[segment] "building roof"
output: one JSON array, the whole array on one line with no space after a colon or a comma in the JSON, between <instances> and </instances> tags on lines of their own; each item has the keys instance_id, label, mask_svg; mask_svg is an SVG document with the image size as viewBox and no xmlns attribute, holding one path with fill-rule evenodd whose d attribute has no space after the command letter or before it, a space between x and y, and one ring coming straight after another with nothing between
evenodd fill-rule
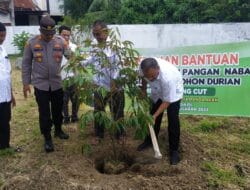
<instances>
[{"instance_id":1,"label":"building roof","mask_svg":"<svg viewBox=\"0 0 250 190\"><path fill-rule=\"evenodd\" d=\"M1 1L0 4L0 13L4 14L8 14L10 12L9 5L10 1L8 0L4 0L6 1Z\"/></svg>"},{"instance_id":2,"label":"building roof","mask_svg":"<svg viewBox=\"0 0 250 190\"><path fill-rule=\"evenodd\" d=\"M14 3L15 11L41 11L41 9L31 0L14 0Z\"/></svg>"}]
</instances>

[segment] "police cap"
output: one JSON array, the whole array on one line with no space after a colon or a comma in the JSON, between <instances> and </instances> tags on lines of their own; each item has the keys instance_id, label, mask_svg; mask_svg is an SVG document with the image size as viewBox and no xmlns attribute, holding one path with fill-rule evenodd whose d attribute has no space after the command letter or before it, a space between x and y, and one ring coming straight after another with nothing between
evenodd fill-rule
<instances>
[{"instance_id":1,"label":"police cap","mask_svg":"<svg viewBox=\"0 0 250 190\"><path fill-rule=\"evenodd\" d=\"M54 35L56 33L55 26L55 21L48 15L43 17L42 17L40 21L40 31L45 34L52 35Z\"/></svg>"}]
</instances>

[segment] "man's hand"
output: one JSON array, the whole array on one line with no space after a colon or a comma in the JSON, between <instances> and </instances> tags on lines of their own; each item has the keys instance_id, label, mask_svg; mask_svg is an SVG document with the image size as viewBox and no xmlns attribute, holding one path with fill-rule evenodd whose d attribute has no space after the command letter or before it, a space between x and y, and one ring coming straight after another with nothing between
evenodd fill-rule
<instances>
[{"instance_id":1,"label":"man's hand","mask_svg":"<svg viewBox=\"0 0 250 190\"><path fill-rule=\"evenodd\" d=\"M16 105L16 101L14 95L12 93L11 99L12 107L15 107Z\"/></svg>"},{"instance_id":2,"label":"man's hand","mask_svg":"<svg viewBox=\"0 0 250 190\"><path fill-rule=\"evenodd\" d=\"M28 92L31 93L31 90L29 85L23 85L23 93L25 98L27 98L28 94L27 95Z\"/></svg>"},{"instance_id":3,"label":"man's hand","mask_svg":"<svg viewBox=\"0 0 250 190\"><path fill-rule=\"evenodd\" d=\"M145 79L143 77L142 80L142 84L141 88L142 92L145 97L147 96L147 83Z\"/></svg>"},{"instance_id":4,"label":"man's hand","mask_svg":"<svg viewBox=\"0 0 250 190\"><path fill-rule=\"evenodd\" d=\"M139 94L139 97L143 99L147 97L147 93L146 90L143 89L142 86L139 87L141 90Z\"/></svg>"},{"instance_id":5,"label":"man's hand","mask_svg":"<svg viewBox=\"0 0 250 190\"><path fill-rule=\"evenodd\" d=\"M114 80L112 80L111 83L111 92L114 92L112 93L117 92L118 89L116 85Z\"/></svg>"},{"instance_id":6,"label":"man's hand","mask_svg":"<svg viewBox=\"0 0 250 190\"><path fill-rule=\"evenodd\" d=\"M157 118L160 114L164 112L164 110L166 110L170 104L171 103L164 101L166 102L162 102L160 106L159 106L157 110L153 115L154 122L155 122Z\"/></svg>"}]
</instances>

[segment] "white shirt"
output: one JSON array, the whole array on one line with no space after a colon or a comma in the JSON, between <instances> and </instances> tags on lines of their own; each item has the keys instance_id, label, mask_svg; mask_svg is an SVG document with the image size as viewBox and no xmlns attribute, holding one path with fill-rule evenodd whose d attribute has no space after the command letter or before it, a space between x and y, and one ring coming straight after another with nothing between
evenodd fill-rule
<instances>
[{"instance_id":1,"label":"white shirt","mask_svg":"<svg viewBox=\"0 0 250 190\"><path fill-rule=\"evenodd\" d=\"M11 100L11 66L10 62L8 58L8 56L3 46L1 44L0 47L0 103L6 102L10 102Z\"/></svg>"},{"instance_id":2,"label":"white shirt","mask_svg":"<svg viewBox=\"0 0 250 190\"><path fill-rule=\"evenodd\" d=\"M118 57L117 56L111 49L107 48L103 50L103 53L107 56L108 62L108 64L104 66L99 57L100 56L95 56L96 53L92 53L95 55L91 55L84 61L83 65L87 65L92 64L94 65L95 69L98 73L94 74L93 79L94 83L99 86L103 87L109 91L110 91L111 83L111 82L113 79L117 79L119 76L119 70L120 70L117 66L116 62L118 61ZM96 52L100 51L98 48L91 51L92 52Z\"/></svg>"},{"instance_id":3,"label":"white shirt","mask_svg":"<svg viewBox=\"0 0 250 190\"><path fill-rule=\"evenodd\" d=\"M68 59L64 56L63 56L61 65L62 67L61 74L62 80L63 80L67 78L73 77L74 75L75 74L71 71L67 71L66 68L66 67L68 63ZM69 42L69 47L72 52L76 52L75 51L77 47L77 45L72 43L73 42Z\"/></svg>"},{"instance_id":4,"label":"white shirt","mask_svg":"<svg viewBox=\"0 0 250 190\"><path fill-rule=\"evenodd\" d=\"M164 102L167 102L172 103L182 99L183 95L183 80L181 74L177 68L172 64L162 59L155 58L157 61L160 68L159 74L157 78L153 81L152 82L148 80L147 79L147 83L150 85L151 91L151 99L156 103L158 99L160 99Z\"/></svg>"}]
</instances>

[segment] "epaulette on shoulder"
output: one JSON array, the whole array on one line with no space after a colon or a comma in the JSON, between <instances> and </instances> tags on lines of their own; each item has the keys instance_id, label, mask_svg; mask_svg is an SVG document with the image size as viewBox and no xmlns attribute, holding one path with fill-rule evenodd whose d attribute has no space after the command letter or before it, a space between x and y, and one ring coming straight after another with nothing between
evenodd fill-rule
<instances>
[{"instance_id":1,"label":"epaulette on shoulder","mask_svg":"<svg viewBox=\"0 0 250 190\"><path fill-rule=\"evenodd\" d=\"M36 40L40 40L41 39L41 35L33 35L35 36L31 36L29 39L29 41Z\"/></svg>"},{"instance_id":2,"label":"epaulette on shoulder","mask_svg":"<svg viewBox=\"0 0 250 190\"><path fill-rule=\"evenodd\" d=\"M38 35L33 36L35 35L31 36L27 41L26 40L25 47L27 47L34 41L39 40L42 38L40 37L42 36Z\"/></svg>"},{"instance_id":3,"label":"epaulette on shoulder","mask_svg":"<svg viewBox=\"0 0 250 190\"><path fill-rule=\"evenodd\" d=\"M34 35L36 36L32 36L26 41L29 43L33 42L34 41L41 40L41 35Z\"/></svg>"}]
</instances>

